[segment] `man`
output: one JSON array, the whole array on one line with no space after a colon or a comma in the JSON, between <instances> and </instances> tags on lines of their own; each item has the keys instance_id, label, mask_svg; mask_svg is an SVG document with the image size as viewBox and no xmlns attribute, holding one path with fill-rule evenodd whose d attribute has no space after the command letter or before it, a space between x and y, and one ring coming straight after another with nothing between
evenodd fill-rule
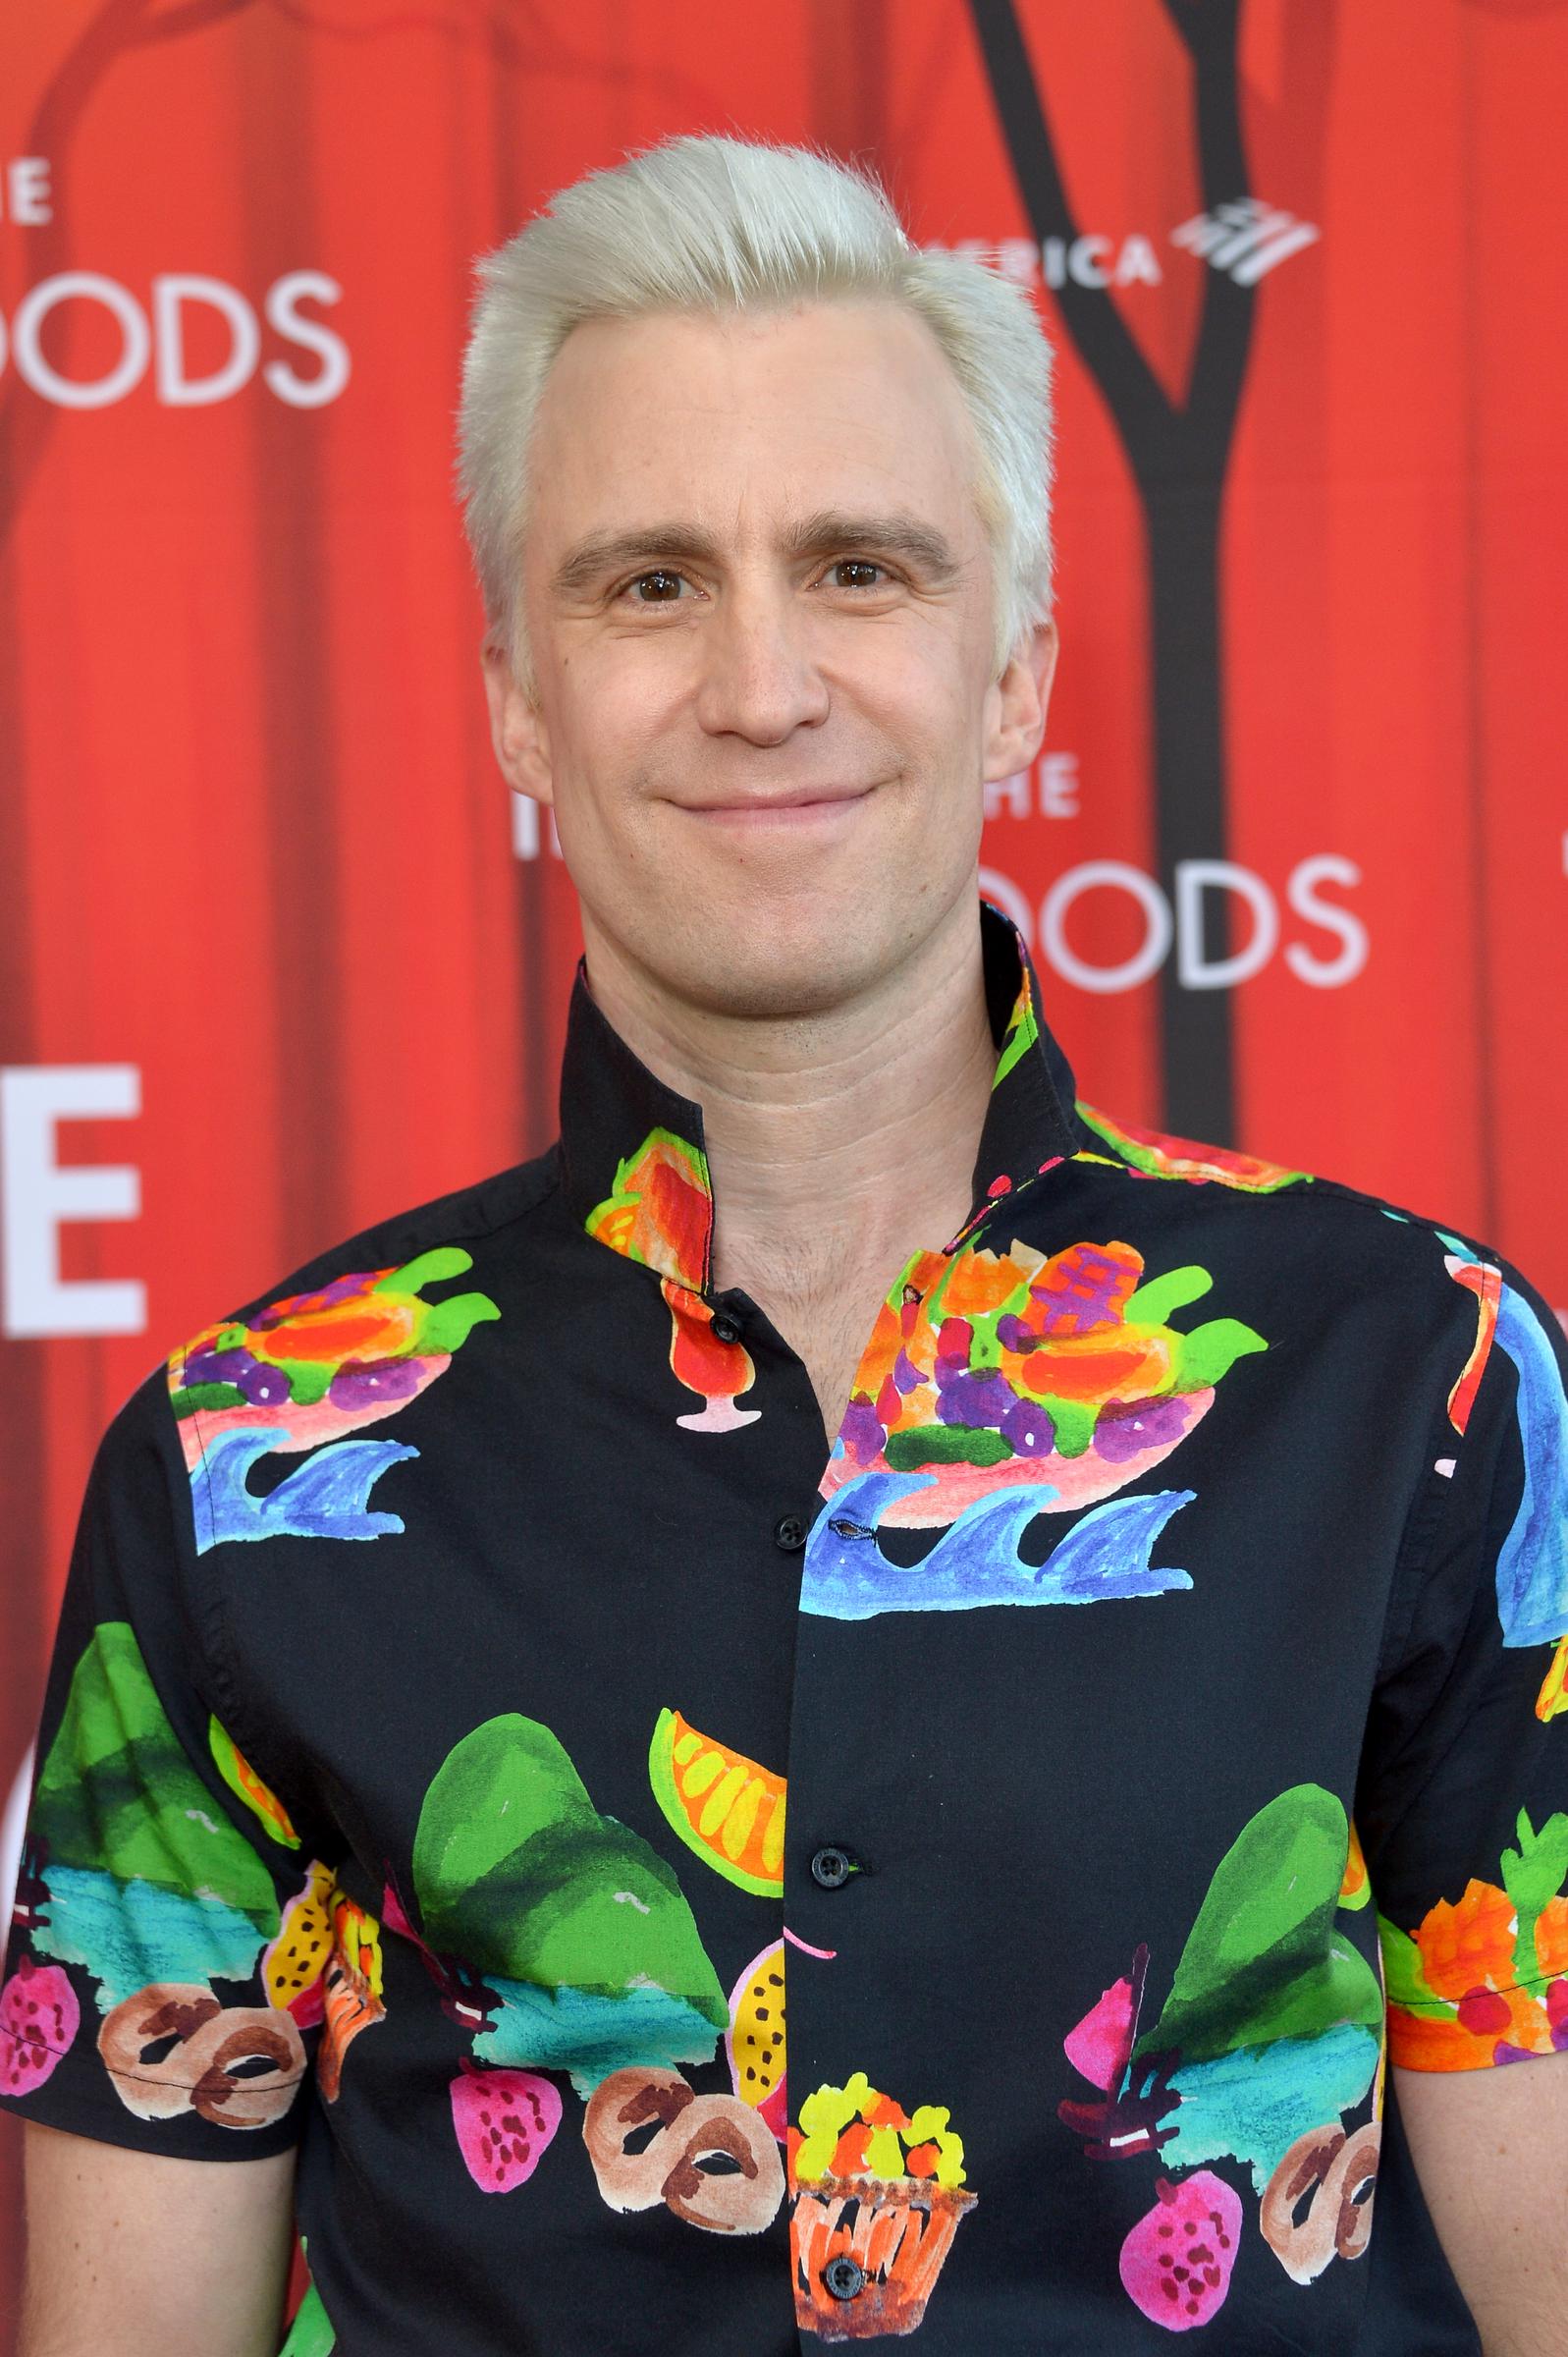
<instances>
[{"instance_id":1,"label":"man","mask_svg":"<svg viewBox=\"0 0 1568 2357\"><path fill-rule=\"evenodd\" d=\"M975 900L982 787L1035 756L1050 687L1047 352L1024 298L973 265L912 248L877 192L819 157L681 139L573 188L488 265L464 392L464 479L491 628L484 664L497 752L510 785L553 806L584 920L557 1151L358 1238L183 1346L115 1422L90 1489L51 1682L5 2001L5 2083L29 2128L30 2357L273 2349L295 2202L314 2280L289 2350L745 2354L917 2332L930 2352L1134 2351L1193 2330L1214 2349L1537 2356L1563 2349L1568 2046L1568 1410L1550 1314L1477 1245L1320 1179L1137 1131L1080 1106L1017 938Z\"/></svg>"}]
</instances>

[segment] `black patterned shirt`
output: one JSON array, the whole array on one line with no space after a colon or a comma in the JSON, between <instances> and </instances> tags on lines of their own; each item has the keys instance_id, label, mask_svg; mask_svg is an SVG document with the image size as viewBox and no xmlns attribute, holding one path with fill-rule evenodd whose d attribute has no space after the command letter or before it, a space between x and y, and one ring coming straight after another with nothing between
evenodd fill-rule
<instances>
[{"instance_id":1,"label":"black patterned shirt","mask_svg":"<svg viewBox=\"0 0 1568 2357\"><path fill-rule=\"evenodd\" d=\"M1385 2069L1510 2066L1568 2048L1568 1430L1562 1336L1531 1288L1476 1242L1334 1183L1120 1124L1076 1099L1016 936L983 916L998 1068L965 1228L895 1274L831 1447L804 1365L745 1293L715 1288L702 1114L633 1057L577 983L552 1152L354 1239L178 1348L114 1421L90 1479L54 1659L0 2008L0 2093L22 2115L144 2152L222 2162L298 2148L298 2209L312 2278L289 2357L754 2356L915 2333L927 2357L1150 2350L1190 2330L1216 2352L1476 2353L1480 2342L1426 2216Z\"/></svg>"}]
</instances>

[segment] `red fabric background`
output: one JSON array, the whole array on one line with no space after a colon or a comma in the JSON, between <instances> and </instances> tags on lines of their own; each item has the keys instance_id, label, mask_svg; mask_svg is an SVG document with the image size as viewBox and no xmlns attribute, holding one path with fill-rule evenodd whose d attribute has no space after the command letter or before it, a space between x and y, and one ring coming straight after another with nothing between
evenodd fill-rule
<instances>
[{"instance_id":1,"label":"red fabric background","mask_svg":"<svg viewBox=\"0 0 1568 2357\"><path fill-rule=\"evenodd\" d=\"M99 273L148 312L157 277L199 272L239 292L261 322L256 370L226 399L189 407L160 398L155 368L106 406L75 408L29 384L8 334L0 389L0 1066L135 1068L139 1115L61 1124L57 1159L138 1170L140 1216L64 1226L63 1276L139 1280L147 1301L140 1332L0 1338L1 1800L23 1768L77 1501L96 1435L135 1380L182 1336L355 1226L518 1158L551 1135L558 1035L575 949L572 896L547 842L523 859L487 745L475 659L479 618L450 491L451 431L472 259L576 174L676 130L813 140L880 167L920 239L993 246L1030 234L969 9L958 0L777 0L768 12L698 0L674 13L598 0L60 0L13 14L0 84L0 318L60 273ZM1372 1187L1489 1239L1568 1304L1559 1171L1568 1137L1566 806L1557 703L1568 494L1560 433L1565 327L1552 277L1568 234L1559 129L1568 88L1568 9L1531 0L1243 0L1239 122L1255 195L1321 233L1259 281L1244 391L1225 476L1219 567L1224 854L1264 882L1283 916L1274 956L1232 992L1234 1144ZM1157 867L1146 516L1107 401L1042 283L1059 351L1061 678L1051 731L1053 816L1035 779L990 826L987 861L1035 920L1052 882L1091 860ZM1076 221L1123 284L1098 290L1179 411L1211 266L1170 237L1203 209L1188 28L1210 0L1021 0L1017 11ZM1144 1122L1169 1116L1159 983L1090 992L1046 967L1054 1019L1095 1099ZM1328 853L1359 873L1322 889L1365 929L1365 966L1337 987L1304 981L1286 945L1330 958L1342 943L1287 904L1292 872ZM39 331L44 363L73 384L102 378L122 349L101 301L64 300ZM1073 957L1105 968L1134 955L1144 928L1125 891L1086 892L1066 924ZM316 403L324 357L265 319L268 289L301 271L333 283L296 307L348 351L348 382ZM186 371L216 372L232 346L216 312L187 309ZM0 2207L0 2318L14 2303L12 2213ZM15 2139L0 2131L0 2206L15 2200ZM282 362L306 401L281 399L263 371Z\"/></svg>"}]
</instances>

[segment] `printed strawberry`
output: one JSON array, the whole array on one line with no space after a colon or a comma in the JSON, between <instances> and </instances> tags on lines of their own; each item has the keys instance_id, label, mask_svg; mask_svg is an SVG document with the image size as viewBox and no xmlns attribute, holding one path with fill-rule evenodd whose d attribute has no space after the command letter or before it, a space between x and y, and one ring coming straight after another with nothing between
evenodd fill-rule
<instances>
[{"instance_id":1,"label":"printed strawberry","mask_svg":"<svg viewBox=\"0 0 1568 2357\"><path fill-rule=\"evenodd\" d=\"M1119 2267L1124 2288L1145 2317L1167 2330L1186 2331L1208 2324L1225 2300L1236 2257L1242 2221L1242 2206L1237 2193L1210 2170L1200 2170L1177 2184L1161 2177L1156 2207L1130 2230L1122 2245Z\"/></svg>"},{"instance_id":2,"label":"printed strawberry","mask_svg":"<svg viewBox=\"0 0 1568 2357\"><path fill-rule=\"evenodd\" d=\"M563 2111L562 2095L550 2080L530 2071L499 2068L478 2069L466 2063L450 2088L455 2128L465 2165L478 2188L485 2193L508 2193L530 2177L560 2125Z\"/></svg>"},{"instance_id":3,"label":"printed strawberry","mask_svg":"<svg viewBox=\"0 0 1568 2357\"><path fill-rule=\"evenodd\" d=\"M31 2093L49 2078L80 2028L80 2004L65 1973L57 1966L38 1966L24 1954L0 1996L0 2092L17 2098Z\"/></svg>"}]
</instances>

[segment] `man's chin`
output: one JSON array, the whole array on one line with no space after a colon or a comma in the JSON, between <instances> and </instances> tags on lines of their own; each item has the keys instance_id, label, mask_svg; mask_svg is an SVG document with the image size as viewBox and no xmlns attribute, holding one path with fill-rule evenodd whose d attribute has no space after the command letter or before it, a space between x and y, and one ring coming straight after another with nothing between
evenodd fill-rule
<instances>
[{"instance_id":1,"label":"man's chin","mask_svg":"<svg viewBox=\"0 0 1568 2357\"><path fill-rule=\"evenodd\" d=\"M693 975L683 995L709 1014L739 1020L782 1022L818 1018L834 1013L862 994L874 979L846 971L841 961L823 955L800 959L736 958L718 970L709 968Z\"/></svg>"},{"instance_id":2,"label":"man's chin","mask_svg":"<svg viewBox=\"0 0 1568 2357\"><path fill-rule=\"evenodd\" d=\"M600 927L659 991L708 1015L767 1022L819 1019L860 1001L881 1000L952 913L959 896L974 905L963 861L933 856L932 847L901 842L838 856L757 857L740 864L728 857L642 862L645 888L629 904L622 889L600 903Z\"/></svg>"},{"instance_id":3,"label":"man's chin","mask_svg":"<svg viewBox=\"0 0 1568 2357\"><path fill-rule=\"evenodd\" d=\"M714 1015L766 1022L817 1019L877 994L908 953L890 927L867 925L865 907L853 913L820 905L789 916L758 908L749 918L725 921L716 915L712 931L691 946L681 962L686 969L677 986L689 1003ZM669 973L673 962L666 950L661 959Z\"/></svg>"}]
</instances>

